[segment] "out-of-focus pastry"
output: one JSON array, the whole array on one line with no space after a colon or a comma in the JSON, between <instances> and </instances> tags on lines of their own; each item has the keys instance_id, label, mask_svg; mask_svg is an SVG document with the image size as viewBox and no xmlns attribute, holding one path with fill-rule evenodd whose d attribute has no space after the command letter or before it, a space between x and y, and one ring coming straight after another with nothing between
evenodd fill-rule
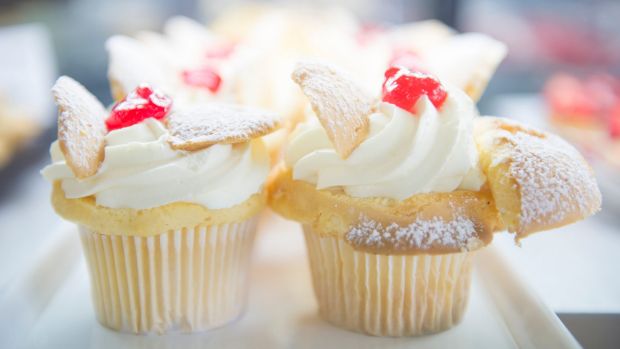
<instances>
[{"instance_id":1,"label":"out-of-focus pastry","mask_svg":"<svg viewBox=\"0 0 620 349\"><path fill-rule=\"evenodd\" d=\"M273 58L283 55L295 61L302 58L318 58L347 68L367 89L379 86L383 78L383 73L390 65L401 65L411 69L423 69L462 89L474 100L478 100L495 70L506 54L506 48L504 44L485 35L473 33L459 34L440 22L432 20L389 26L361 23L348 11L338 8L330 8L319 10L299 9L274 6L260 6L251 5L237 7L221 15L213 24L214 31L232 39L251 45L260 42L265 43L274 51ZM290 71L290 62L275 66ZM275 74L278 80L282 78L281 74ZM276 90L285 94L284 89ZM241 19L243 25L237 25Z\"/></svg>"},{"instance_id":2,"label":"out-of-focus pastry","mask_svg":"<svg viewBox=\"0 0 620 349\"><path fill-rule=\"evenodd\" d=\"M40 133L41 127L38 123L26 115L26 112L0 96L0 168L7 164L19 149L27 142Z\"/></svg>"},{"instance_id":3,"label":"out-of-focus pastry","mask_svg":"<svg viewBox=\"0 0 620 349\"><path fill-rule=\"evenodd\" d=\"M273 81L277 81L271 68L280 58L262 47L250 45L220 36L209 30L203 25L185 17L176 17L167 21L162 34L144 31L136 34L135 37L115 36L109 39L106 44L110 60L108 74L114 98L118 101L139 84L145 82L158 86L166 93L173 97L177 104L197 104L215 101L252 106L274 111L279 115L284 115L281 129L265 137L265 141L273 157L277 158L291 121L298 107L290 107L291 100L284 95L278 95L278 100L271 97L275 95ZM285 63L276 66L286 67Z\"/></svg>"},{"instance_id":4,"label":"out-of-focus pastry","mask_svg":"<svg viewBox=\"0 0 620 349\"><path fill-rule=\"evenodd\" d=\"M239 76L238 72L244 58L243 48L239 47L234 43L216 35L206 29L203 25L184 17L175 17L166 22L163 34L152 32L139 32L133 37L119 35L109 38L106 43L109 59L108 75L114 99L119 101L140 84L147 83L157 86L174 98L177 104L196 103L212 101L229 102L239 102L236 92Z\"/></svg>"},{"instance_id":5,"label":"out-of-focus pastry","mask_svg":"<svg viewBox=\"0 0 620 349\"><path fill-rule=\"evenodd\" d=\"M620 170L620 82L615 78L609 75L593 75L583 79L567 74L560 74L553 75L544 86L544 95L549 111L549 120L552 127L559 133L575 144L590 156L613 166L616 170Z\"/></svg>"}]
</instances>

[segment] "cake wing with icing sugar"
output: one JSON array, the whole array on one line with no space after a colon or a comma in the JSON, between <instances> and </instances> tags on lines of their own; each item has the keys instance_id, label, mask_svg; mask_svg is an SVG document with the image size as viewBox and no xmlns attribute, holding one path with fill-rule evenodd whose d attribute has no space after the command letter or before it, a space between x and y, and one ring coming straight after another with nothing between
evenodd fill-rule
<instances>
[{"instance_id":1,"label":"cake wing with icing sugar","mask_svg":"<svg viewBox=\"0 0 620 349\"><path fill-rule=\"evenodd\" d=\"M487 177L490 189L501 218L507 230L516 234L517 240L535 232L547 230L569 224L592 215L600 209L601 196L592 170L578 151L558 136L534 129L507 119L491 117L478 118L475 127L475 139L479 150L481 166Z\"/></svg>"},{"instance_id":2,"label":"cake wing with icing sugar","mask_svg":"<svg viewBox=\"0 0 620 349\"><path fill-rule=\"evenodd\" d=\"M167 127L171 134L168 141L173 149L191 151L200 150L217 143L224 144L231 144L247 142L254 138L260 137L270 133L279 127L280 119L276 114L259 109L236 105L216 103L212 103L189 108L184 108L174 111L168 116Z\"/></svg>"},{"instance_id":3,"label":"cake wing with icing sugar","mask_svg":"<svg viewBox=\"0 0 620 349\"><path fill-rule=\"evenodd\" d=\"M83 86L68 76L61 76L52 88L52 92L59 111L58 120L58 140L60 148L66 159L67 163L77 178L86 178L95 174L103 161L104 155L104 138L106 131L104 120L106 112L101 102Z\"/></svg>"},{"instance_id":4,"label":"cake wing with icing sugar","mask_svg":"<svg viewBox=\"0 0 620 349\"><path fill-rule=\"evenodd\" d=\"M348 157L351 153L367 136L369 127L368 115L372 113L374 100L348 76L337 68L319 61L305 61L297 64L292 74L292 78L299 86L310 102L314 111L325 130L330 140L334 145L337 152L342 158Z\"/></svg>"}]
</instances>

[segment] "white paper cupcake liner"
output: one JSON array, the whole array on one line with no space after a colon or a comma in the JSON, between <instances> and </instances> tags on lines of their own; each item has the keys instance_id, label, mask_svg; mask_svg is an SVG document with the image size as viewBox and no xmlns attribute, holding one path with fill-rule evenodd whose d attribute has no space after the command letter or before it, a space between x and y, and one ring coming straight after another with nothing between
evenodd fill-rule
<instances>
[{"instance_id":1,"label":"white paper cupcake liner","mask_svg":"<svg viewBox=\"0 0 620 349\"><path fill-rule=\"evenodd\" d=\"M206 226L182 229L148 237L105 234L91 231L80 226L80 234L91 279L92 294L97 318L104 326L120 331L138 333L198 332L221 326L235 319L242 313L246 303L247 276L252 246L255 234L256 217L245 221L215 226Z\"/></svg>"},{"instance_id":2,"label":"white paper cupcake liner","mask_svg":"<svg viewBox=\"0 0 620 349\"><path fill-rule=\"evenodd\" d=\"M303 226L309 254L313 283L319 306L319 314L329 322L339 327L376 336L414 336L443 331L458 323L464 314L469 294L471 274L471 253L458 253L438 255L379 255L355 250L342 239L335 237L321 236L308 226Z\"/></svg>"}]
</instances>

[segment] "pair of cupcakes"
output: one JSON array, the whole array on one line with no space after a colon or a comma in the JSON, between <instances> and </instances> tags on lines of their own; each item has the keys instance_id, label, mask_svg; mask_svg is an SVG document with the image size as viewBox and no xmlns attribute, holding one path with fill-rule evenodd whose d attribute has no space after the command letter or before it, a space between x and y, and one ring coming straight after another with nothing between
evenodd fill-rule
<instances>
[{"instance_id":1,"label":"pair of cupcakes","mask_svg":"<svg viewBox=\"0 0 620 349\"><path fill-rule=\"evenodd\" d=\"M113 58L110 76L117 103L108 111L81 84L62 76L52 90L59 109L59 139L51 146L52 162L42 173L54 186L51 203L61 216L78 224L89 270L97 318L106 327L134 333L197 332L220 326L238 317L244 309L248 269L257 216L267 203L279 214L302 223L308 249L313 282L321 316L336 326L369 334L387 336L410 336L442 331L459 322L467 305L473 254L490 243L495 232L507 230L518 238L583 219L599 209L601 197L590 169L579 153L558 137L499 118L479 118L473 101L488 79L486 75L471 81L476 88L466 93L427 74L397 65L387 69L380 97L372 96L338 68L319 62L299 63L291 76L311 104L315 116L298 126L289 138L283 161L273 169L263 137L275 131L282 122L276 115L262 110L218 102L212 91L195 100L196 90L175 84L192 76L209 83L204 71L180 70L178 64L153 63L176 82L161 80L131 81L141 71L122 70L135 56L118 56L119 52L133 52L142 45L127 38L115 38L109 45Z\"/></svg>"},{"instance_id":2,"label":"pair of cupcakes","mask_svg":"<svg viewBox=\"0 0 620 349\"><path fill-rule=\"evenodd\" d=\"M293 76L313 105L319 121L300 125L290 139L284 162L275 171L268 188L264 187L271 163L260 137L276 128L278 118L268 113L224 104L209 104L192 109L172 109L169 98L143 85L111 109L106 123L119 128L105 132L106 110L81 85L63 76L53 89L59 108L59 139L52 147L53 164L42 171L54 183L53 206L62 217L78 223L90 271L96 311L100 322L114 329L139 333L204 330L227 323L241 314L245 297L247 270L257 215L265 204L265 194L276 212L303 223L320 315L336 326L375 335L392 336L420 335L444 330L459 322L467 305L473 253L491 242L493 233L507 229L520 239L531 233L564 225L593 214L600 207L600 195L591 171L579 153L558 137L498 118L478 118L473 102L460 90L446 87L431 76L401 68L388 69L381 102L369 97L341 72L323 63L299 64Z\"/></svg>"}]
</instances>

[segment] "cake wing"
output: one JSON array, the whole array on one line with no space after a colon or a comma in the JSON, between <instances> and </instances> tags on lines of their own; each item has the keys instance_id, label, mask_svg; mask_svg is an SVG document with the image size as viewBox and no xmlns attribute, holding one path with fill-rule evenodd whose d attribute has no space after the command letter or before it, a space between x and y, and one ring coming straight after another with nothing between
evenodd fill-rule
<instances>
[{"instance_id":1,"label":"cake wing","mask_svg":"<svg viewBox=\"0 0 620 349\"><path fill-rule=\"evenodd\" d=\"M507 230L517 234L517 240L530 234L569 224L592 215L600 209L601 196L592 170L578 151L558 136L534 129L503 118L485 117L478 119L475 128L475 137L480 155L480 163L487 177L496 205Z\"/></svg>"},{"instance_id":2,"label":"cake wing","mask_svg":"<svg viewBox=\"0 0 620 349\"><path fill-rule=\"evenodd\" d=\"M104 121L106 114L105 108L86 88L71 78L62 75L51 89L59 111L58 122L58 139L60 148L64 155L68 165L78 178L85 178L93 175L97 172L104 157L104 139L106 132Z\"/></svg>"},{"instance_id":3,"label":"cake wing","mask_svg":"<svg viewBox=\"0 0 620 349\"><path fill-rule=\"evenodd\" d=\"M170 132L169 143L173 149L191 151L203 149L217 143L230 144L247 142L254 138L260 137L270 133L279 127L280 119L276 114L259 109L235 105L215 103L211 103L191 108L187 108L174 111L167 117L167 127Z\"/></svg>"},{"instance_id":4,"label":"cake wing","mask_svg":"<svg viewBox=\"0 0 620 349\"><path fill-rule=\"evenodd\" d=\"M304 62L297 64L291 77L301 88L303 92L309 100L318 118L339 155L343 158L348 157L351 153L367 136L369 129L368 115L372 112L373 100L362 91L352 80L332 66L317 62Z\"/></svg>"}]
</instances>

